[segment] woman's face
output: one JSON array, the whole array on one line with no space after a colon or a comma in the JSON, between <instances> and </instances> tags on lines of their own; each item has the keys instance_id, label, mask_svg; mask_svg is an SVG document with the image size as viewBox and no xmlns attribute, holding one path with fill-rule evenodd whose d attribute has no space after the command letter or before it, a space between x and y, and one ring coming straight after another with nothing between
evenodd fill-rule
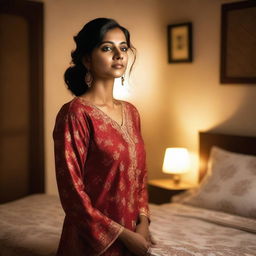
<instances>
[{"instance_id":1,"label":"woman's face","mask_svg":"<svg viewBox=\"0 0 256 256\"><path fill-rule=\"evenodd\" d=\"M89 60L86 65L91 72L95 80L98 79L104 79L117 78L122 76L126 70L128 58L127 52L128 48L127 42L124 33L118 28L114 28L116 29L109 30L105 35L102 42L98 47L94 49Z\"/></svg>"}]
</instances>

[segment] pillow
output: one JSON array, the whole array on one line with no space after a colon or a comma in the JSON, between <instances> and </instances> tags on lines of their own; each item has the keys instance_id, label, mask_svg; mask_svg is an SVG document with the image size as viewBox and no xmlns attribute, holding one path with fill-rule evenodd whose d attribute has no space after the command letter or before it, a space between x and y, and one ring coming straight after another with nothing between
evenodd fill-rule
<instances>
[{"instance_id":1,"label":"pillow","mask_svg":"<svg viewBox=\"0 0 256 256\"><path fill-rule=\"evenodd\" d=\"M207 174L199 188L194 191L188 193L187 197L183 198L183 203L190 205L229 213L247 217L256 218L256 157L254 156L241 154L230 152L214 146L211 150Z\"/></svg>"}]
</instances>

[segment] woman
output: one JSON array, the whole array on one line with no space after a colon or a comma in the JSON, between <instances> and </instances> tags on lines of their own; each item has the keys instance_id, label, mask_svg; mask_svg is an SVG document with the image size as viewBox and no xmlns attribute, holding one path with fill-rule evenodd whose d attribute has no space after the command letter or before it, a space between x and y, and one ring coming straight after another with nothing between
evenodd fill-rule
<instances>
[{"instance_id":1,"label":"woman","mask_svg":"<svg viewBox=\"0 0 256 256\"><path fill-rule=\"evenodd\" d=\"M76 97L62 107L57 116L53 134L55 150L55 160L57 184L62 205L66 214L57 255L89 256L98 255L110 256L137 255L150 255L149 249L151 242L149 231L149 215L146 182L147 176L145 162L145 152L140 130L140 120L138 112L134 106L127 102L114 99L113 94L114 79L123 76L127 66L129 50L135 51L131 44L129 32L112 19L100 18L88 22L75 37L76 48L72 53L72 66L65 71L65 81L69 89Z\"/></svg>"}]
</instances>

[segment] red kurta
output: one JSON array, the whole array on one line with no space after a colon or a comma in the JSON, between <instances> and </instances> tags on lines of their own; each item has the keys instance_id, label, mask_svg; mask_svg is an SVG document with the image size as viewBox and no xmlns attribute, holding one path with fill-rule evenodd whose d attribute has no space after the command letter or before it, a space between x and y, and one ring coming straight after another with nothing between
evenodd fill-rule
<instances>
[{"instance_id":1,"label":"red kurta","mask_svg":"<svg viewBox=\"0 0 256 256\"><path fill-rule=\"evenodd\" d=\"M147 175L145 163L145 151L140 129L140 118L137 110L132 104L125 101L120 101L122 108L123 122L121 126L106 114L94 105L76 96L73 100L63 106L57 116L53 134L55 150L55 160L57 184L62 205L66 214L57 255L87 256L99 255L110 256L118 256L131 255L118 238L124 227L134 231L140 214L149 217L147 188L146 183Z\"/></svg>"}]
</instances>

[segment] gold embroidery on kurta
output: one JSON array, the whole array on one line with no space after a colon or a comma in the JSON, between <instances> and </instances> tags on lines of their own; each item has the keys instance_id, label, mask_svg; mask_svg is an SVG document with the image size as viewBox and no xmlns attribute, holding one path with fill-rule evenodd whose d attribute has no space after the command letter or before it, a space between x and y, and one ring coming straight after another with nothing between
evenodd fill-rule
<instances>
[{"instance_id":1,"label":"gold embroidery on kurta","mask_svg":"<svg viewBox=\"0 0 256 256\"><path fill-rule=\"evenodd\" d=\"M69 131L68 131L66 132L65 133L65 139L69 142L71 142L71 136Z\"/></svg>"},{"instance_id":2,"label":"gold embroidery on kurta","mask_svg":"<svg viewBox=\"0 0 256 256\"><path fill-rule=\"evenodd\" d=\"M137 190L139 186L139 180L138 178L141 173L141 170L137 168L136 144L139 142L135 129L138 124L139 117L136 111L134 111L135 115L136 121L134 121L131 115L130 105L125 104L121 101L122 107L123 121L123 125L121 126L113 120L102 111L93 105L89 104L92 108L92 110L90 113L95 119L104 122L100 126L101 131L106 128L101 128L108 124L110 125L121 134L128 145L128 150L130 163L129 163L127 172L129 181L131 185L130 189L130 193L131 197L130 196L128 208L131 212L135 211L135 206L134 194ZM108 144L110 142L95 138L98 144L104 143ZM120 152L125 150L125 146L119 143L118 148ZM105 159L103 162L104 166L111 165L111 161ZM119 168L120 172L124 170L124 164L120 162ZM113 157L114 161L118 159L118 152L114 152ZM139 212L145 212L145 216L148 212L146 208L141 208ZM123 201L118 194L116 198L117 202ZM110 185L107 181L105 185L109 190ZM137 122L135 126L133 122ZM81 98L82 102L83 104L83 100ZM87 103L84 104L87 105Z\"/></svg>"},{"instance_id":3,"label":"gold embroidery on kurta","mask_svg":"<svg viewBox=\"0 0 256 256\"><path fill-rule=\"evenodd\" d=\"M113 158L114 160L118 160L120 155L120 153L116 151L113 153Z\"/></svg>"},{"instance_id":4,"label":"gold embroidery on kurta","mask_svg":"<svg viewBox=\"0 0 256 256\"><path fill-rule=\"evenodd\" d=\"M113 146L113 141L110 139L108 139L104 141L104 145L107 146Z\"/></svg>"}]
</instances>

